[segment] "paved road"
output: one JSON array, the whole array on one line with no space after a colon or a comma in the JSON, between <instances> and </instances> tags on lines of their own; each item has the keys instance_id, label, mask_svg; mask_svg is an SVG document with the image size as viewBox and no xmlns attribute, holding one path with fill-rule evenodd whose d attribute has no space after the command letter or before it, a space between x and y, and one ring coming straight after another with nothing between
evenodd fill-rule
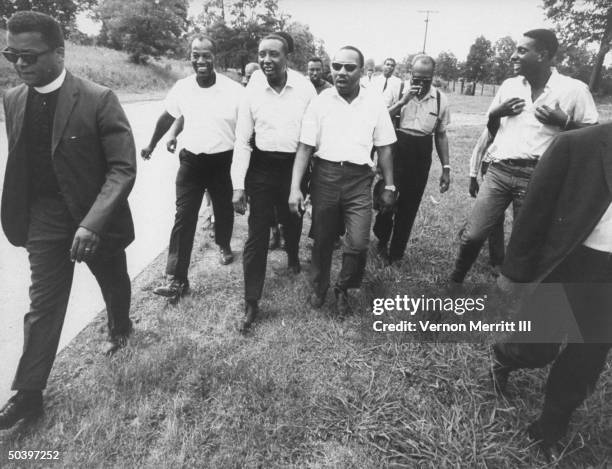
<instances>
[{"instance_id":1,"label":"paved road","mask_svg":"<svg viewBox=\"0 0 612 469\"><path fill-rule=\"evenodd\" d=\"M149 162L138 161L138 176L129 200L134 218L136 234L136 241L127 249L128 269L132 278L141 272L167 245L174 214L174 179L178 165L178 159L166 152L161 143ZM28 307L29 267L25 250L11 246L4 236L0 233L0 319L0 405L11 395L10 386L21 351L23 340L23 317ZM59 347L64 346L88 324L103 307L102 297L93 277L85 265L77 265L71 297ZM150 136L156 119L162 110L161 101L148 101L128 104L124 106L133 129L138 149L142 148ZM7 155L6 140L3 122L0 126L0 175L3 180Z\"/></svg>"}]
</instances>

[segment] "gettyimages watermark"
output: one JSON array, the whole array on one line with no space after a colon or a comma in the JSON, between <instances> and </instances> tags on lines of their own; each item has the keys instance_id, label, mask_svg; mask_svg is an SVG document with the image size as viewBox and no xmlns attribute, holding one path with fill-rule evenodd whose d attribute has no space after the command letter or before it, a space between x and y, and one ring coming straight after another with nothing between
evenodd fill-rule
<instances>
[{"instance_id":1,"label":"gettyimages watermark","mask_svg":"<svg viewBox=\"0 0 612 469\"><path fill-rule=\"evenodd\" d=\"M521 285L513 295L505 294L490 285L473 286L468 293L438 295L430 292L418 295L397 294L371 299L371 332L378 334L402 334L417 342L451 342L484 343L501 340L536 343L557 343L564 342L579 343L612 342L612 314L603 317L602 321L595 327L590 323L586 326L580 314L576 315L568 296L572 286L560 284L544 284L537 286ZM597 298L593 298L593 309L597 308Z\"/></svg>"}]
</instances>

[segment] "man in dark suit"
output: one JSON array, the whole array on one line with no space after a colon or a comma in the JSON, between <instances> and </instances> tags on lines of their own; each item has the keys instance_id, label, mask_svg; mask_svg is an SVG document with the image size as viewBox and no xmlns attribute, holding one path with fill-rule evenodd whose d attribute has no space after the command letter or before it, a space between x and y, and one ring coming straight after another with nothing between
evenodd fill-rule
<instances>
[{"instance_id":1,"label":"man in dark suit","mask_svg":"<svg viewBox=\"0 0 612 469\"><path fill-rule=\"evenodd\" d=\"M499 283L506 290L512 290L513 282L537 284L522 302L522 319L532 319L534 332L530 340L518 333L510 341L496 344L493 349L495 359L493 367L494 386L504 393L510 372L520 368L539 368L553 362L546 386L544 406L540 417L529 426L529 435L548 450L566 433L571 415L593 389L604 366L612 339L612 123L561 134L543 155L532 176L523 206L515 223ZM563 310L569 311L570 323L564 320ZM567 344L562 350L560 344L569 333ZM558 327L561 322L571 327ZM570 336L573 328L578 335Z\"/></svg>"},{"instance_id":2,"label":"man in dark suit","mask_svg":"<svg viewBox=\"0 0 612 469\"><path fill-rule=\"evenodd\" d=\"M131 288L126 263L125 248L134 238L133 222L127 200L136 176L135 146L129 124L116 96L108 89L72 75L64 70L64 43L60 25L48 15L29 11L15 14L8 22L8 47L1 53L9 60L24 83L6 92L4 102L9 151L1 207L2 226L10 243L27 248L31 268L30 309L24 320L24 348L12 387L17 392L0 411L0 429L9 428L22 419L42 412L42 394L55 358L70 292L75 262L85 262L98 281L107 307L109 335L104 351L109 355L124 345L131 331L129 315Z\"/></svg>"}]
</instances>

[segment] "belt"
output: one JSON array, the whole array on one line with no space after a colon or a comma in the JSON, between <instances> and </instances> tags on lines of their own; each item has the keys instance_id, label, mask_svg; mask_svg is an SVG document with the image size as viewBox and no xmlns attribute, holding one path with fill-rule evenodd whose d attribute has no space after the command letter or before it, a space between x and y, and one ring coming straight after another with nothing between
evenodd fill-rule
<instances>
[{"instance_id":1,"label":"belt","mask_svg":"<svg viewBox=\"0 0 612 469\"><path fill-rule=\"evenodd\" d=\"M366 164L360 164L354 163L347 161L332 161L318 157L314 157L316 161L325 163L336 166L345 166L359 168L370 168L370 165Z\"/></svg>"},{"instance_id":2,"label":"belt","mask_svg":"<svg viewBox=\"0 0 612 469\"><path fill-rule=\"evenodd\" d=\"M491 161L491 165L498 164L505 164L509 166L516 167L535 167L538 161L534 159L505 159L501 160Z\"/></svg>"}]
</instances>

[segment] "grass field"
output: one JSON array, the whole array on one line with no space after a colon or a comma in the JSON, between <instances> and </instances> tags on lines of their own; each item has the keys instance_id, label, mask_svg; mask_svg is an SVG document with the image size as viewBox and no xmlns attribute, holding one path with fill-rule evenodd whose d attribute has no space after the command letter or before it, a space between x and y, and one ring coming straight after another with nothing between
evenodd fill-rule
<instances>
[{"instance_id":1,"label":"grass field","mask_svg":"<svg viewBox=\"0 0 612 469\"><path fill-rule=\"evenodd\" d=\"M30 463L7 461L8 450L58 450L59 460L43 467L229 467L343 467L362 468L395 467L546 467L546 461L529 442L523 430L539 413L546 370L516 373L510 384L510 399L495 397L488 378L490 359L486 344L420 343L409 335L373 333L371 298L404 294L415 295L440 292L457 250L456 234L466 217L472 202L467 193L469 155L483 124L482 117L490 98L450 95L455 112L450 135L453 178L450 192L441 196L437 189L440 166L435 160L404 264L386 268L371 254L364 286L351 300L357 313L342 324L329 317L329 303L319 312L304 306L309 289L305 273L293 278L285 273L286 255L277 251L270 253L261 320L250 337L239 336L234 327L243 314L241 257L228 267L218 266L217 253L207 233L199 228L190 273L193 292L174 307L150 293L161 281L166 257L163 253L134 283L133 315L136 330L128 348L109 360L97 352L106 328L102 314L59 355L46 392L46 413L37 426L26 424L0 436L0 465L4 467L30 467ZM596 391L575 414L558 467L605 467L612 464L612 369L608 363ZM488 284L494 281L483 254L467 280L471 283ZM234 251L241 251L246 234L246 217L237 217L233 241ZM308 267L310 243L303 235L301 257L304 267ZM606 121L612 114L612 105L602 105ZM341 259L336 252L333 271L335 276Z\"/></svg>"}]
</instances>

